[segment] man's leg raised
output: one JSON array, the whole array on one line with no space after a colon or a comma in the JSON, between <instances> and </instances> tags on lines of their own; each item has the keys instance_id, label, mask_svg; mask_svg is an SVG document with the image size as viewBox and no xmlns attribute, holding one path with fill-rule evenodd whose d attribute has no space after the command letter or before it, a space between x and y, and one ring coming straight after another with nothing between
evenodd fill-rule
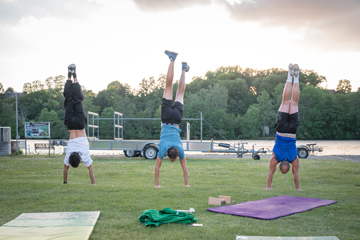
<instances>
[{"instance_id":1,"label":"man's leg raised","mask_svg":"<svg viewBox=\"0 0 360 240\"><path fill-rule=\"evenodd\" d=\"M294 82L292 91L292 95L290 103L290 109L289 114L293 114L297 112L298 112L298 104L300 92L299 87L299 74L300 70L298 64L294 64Z\"/></svg>"},{"instance_id":2,"label":"man's leg raised","mask_svg":"<svg viewBox=\"0 0 360 240\"><path fill-rule=\"evenodd\" d=\"M84 100L84 97L81 88L81 86L78 81L77 78L75 68L75 64L74 67L74 74L73 72L74 79L74 83L72 89L73 100L74 105L73 109L74 113L74 116L76 116L78 127L82 129L85 128L87 121L86 117L85 112L82 101Z\"/></svg>"},{"instance_id":3,"label":"man's leg raised","mask_svg":"<svg viewBox=\"0 0 360 240\"><path fill-rule=\"evenodd\" d=\"M80 128L84 128L87 122L83 106L82 101L84 97L81 90L81 87L78 82L76 76L75 68L76 68L75 64L71 64L68 68L68 79L65 85L64 90L64 95L65 99L64 103L65 107L65 114L64 123L68 128L70 130L76 130ZM74 78L74 84L71 80L72 75Z\"/></svg>"},{"instance_id":4,"label":"man's leg raised","mask_svg":"<svg viewBox=\"0 0 360 240\"><path fill-rule=\"evenodd\" d=\"M172 99L173 95L173 87L174 69L174 62L178 54L174 52L168 51L166 49L165 54L169 56L170 62L166 78L165 90L164 91L163 98L167 99L168 100L174 100Z\"/></svg>"},{"instance_id":5,"label":"man's leg raised","mask_svg":"<svg viewBox=\"0 0 360 240\"><path fill-rule=\"evenodd\" d=\"M291 64L289 64L288 76L283 92L282 102L280 106L278 111L280 112L289 113L290 111L290 99L292 84L293 69L293 65Z\"/></svg>"},{"instance_id":6,"label":"man's leg raised","mask_svg":"<svg viewBox=\"0 0 360 240\"><path fill-rule=\"evenodd\" d=\"M67 102L70 101L71 101L72 93L72 83L71 79L72 77L72 65L75 65L73 64L72 64L68 66L68 78L65 84L63 94L65 98L64 102L64 106L66 109Z\"/></svg>"},{"instance_id":7,"label":"man's leg raised","mask_svg":"<svg viewBox=\"0 0 360 240\"><path fill-rule=\"evenodd\" d=\"M82 102L84 99L83 93L82 92L81 87L78 81L76 72L76 68L75 64L69 65L72 66L72 73L74 80L74 81L72 89L72 96L74 104L76 104Z\"/></svg>"},{"instance_id":8,"label":"man's leg raised","mask_svg":"<svg viewBox=\"0 0 360 240\"><path fill-rule=\"evenodd\" d=\"M74 112L73 114L72 94L72 86L73 84L71 80L71 75L72 75L69 71L68 73L68 79L65 84L63 94L65 98L64 101L65 114L64 119L64 124L67 125L68 121L70 121L73 116Z\"/></svg>"},{"instance_id":9,"label":"man's leg raised","mask_svg":"<svg viewBox=\"0 0 360 240\"><path fill-rule=\"evenodd\" d=\"M184 100L184 94L186 85L185 82L185 72L188 72L190 67L188 66L186 62L182 62L182 72L180 78L178 89L176 95L175 101L179 102L183 104Z\"/></svg>"}]
</instances>

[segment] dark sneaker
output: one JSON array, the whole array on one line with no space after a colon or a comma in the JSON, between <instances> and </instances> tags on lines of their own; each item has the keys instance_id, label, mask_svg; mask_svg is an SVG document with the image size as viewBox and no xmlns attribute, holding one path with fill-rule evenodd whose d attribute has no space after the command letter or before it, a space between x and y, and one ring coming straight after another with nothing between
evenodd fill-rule
<instances>
[{"instance_id":1,"label":"dark sneaker","mask_svg":"<svg viewBox=\"0 0 360 240\"><path fill-rule=\"evenodd\" d=\"M299 75L300 69L298 64L294 64L293 69L294 67L294 77L298 77Z\"/></svg>"},{"instance_id":2,"label":"dark sneaker","mask_svg":"<svg viewBox=\"0 0 360 240\"><path fill-rule=\"evenodd\" d=\"M166 50L165 49L165 54L168 55L169 59L172 61L174 61L176 58L178 54L178 53Z\"/></svg>"},{"instance_id":3,"label":"dark sneaker","mask_svg":"<svg viewBox=\"0 0 360 240\"><path fill-rule=\"evenodd\" d=\"M187 62L182 62L182 70L185 70L183 71L188 72L190 68L187 64Z\"/></svg>"},{"instance_id":4,"label":"dark sneaker","mask_svg":"<svg viewBox=\"0 0 360 240\"><path fill-rule=\"evenodd\" d=\"M76 65L74 64L70 64L68 67L68 76L70 79L72 74L73 78L77 78L76 71Z\"/></svg>"},{"instance_id":5,"label":"dark sneaker","mask_svg":"<svg viewBox=\"0 0 360 240\"><path fill-rule=\"evenodd\" d=\"M294 76L294 67L292 63L290 63L288 69L289 72L291 76Z\"/></svg>"},{"instance_id":6,"label":"dark sneaker","mask_svg":"<svg viewBox=\"0 0 360 240\"><path fill-rule=\"evenodd\" d=\"M75 64L71 64L68 66L68 70L69 76L70 74L73 75L74 74L76 69L76 65Z\"/></svg>"}]
</instances>

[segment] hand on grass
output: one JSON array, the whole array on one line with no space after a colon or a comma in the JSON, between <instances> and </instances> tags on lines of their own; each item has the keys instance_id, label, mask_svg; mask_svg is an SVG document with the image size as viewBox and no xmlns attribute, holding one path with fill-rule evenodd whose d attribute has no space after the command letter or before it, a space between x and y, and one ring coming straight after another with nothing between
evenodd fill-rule
<instances>
[{"instance_id":1,"label":"hand on grass","mask_svg":"<svg viewBox=\"0 0 360 240\"><path fill-rule=\"evenodd\" d=\"M265 188L265 190L274 190L271 188Z\"/></svg>"},{"instance_id":2,"label":"hand on grass","mask_svg":"<svg viewBox=\"0 0 360 240\"><path fill-rule=\"evenodd\" d=\"M159 185L155 185L155 188L161 188L163 187Z\"/></svg>"}]
</instances>

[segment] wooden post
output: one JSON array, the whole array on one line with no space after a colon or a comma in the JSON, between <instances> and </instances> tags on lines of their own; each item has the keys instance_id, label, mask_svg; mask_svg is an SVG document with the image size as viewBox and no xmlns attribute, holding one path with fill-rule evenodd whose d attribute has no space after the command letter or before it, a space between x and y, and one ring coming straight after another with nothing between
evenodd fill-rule
<instances>
[{"instance_id":1,"label":"wooden post","mask_svg":"<svg viewBox=\"0 0 360 240\"><path fill-rule=\"evenodd\" d=\"M209 205L221 205L223 203L230 204L231 202L231 197L229 196L225 196L219 195L219 198L217 198L209 197L208 204Z\"/></svg>"}]
</instances>

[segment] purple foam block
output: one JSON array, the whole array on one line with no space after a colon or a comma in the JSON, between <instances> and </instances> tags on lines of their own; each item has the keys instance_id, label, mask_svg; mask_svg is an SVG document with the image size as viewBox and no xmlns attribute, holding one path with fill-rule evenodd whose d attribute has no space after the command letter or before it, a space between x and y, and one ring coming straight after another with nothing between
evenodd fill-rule
<instances>
[{"instance_id":1,"label":"purple foam block","mask_svg":"<svg viewBox=\"0 0 360 240\"><path fill-rule=\"evenodd\" d=\"M238 204L212 208L208 208L207 210L213 212L248 217L262 219L266 220L270 220L310 210L317 207L329 205L337 202L338 201L313 198L300 197L288 196L280 196L254 201L250 201Z\"/></svg>"}]
</instances>

